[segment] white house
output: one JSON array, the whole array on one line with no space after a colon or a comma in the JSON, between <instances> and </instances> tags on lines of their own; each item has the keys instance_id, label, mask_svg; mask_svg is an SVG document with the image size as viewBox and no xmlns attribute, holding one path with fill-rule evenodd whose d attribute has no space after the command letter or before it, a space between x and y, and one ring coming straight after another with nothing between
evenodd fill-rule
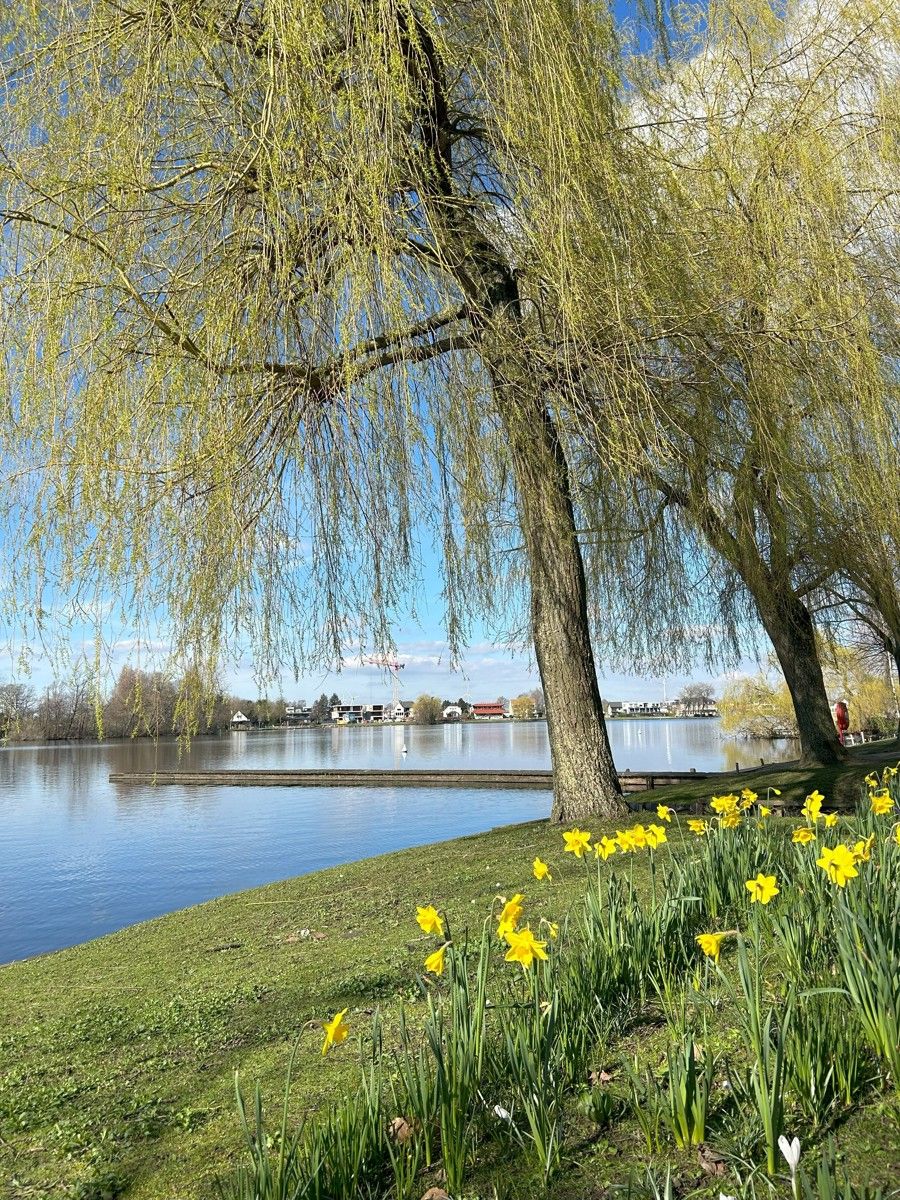
<instances>
[{"instance_id":1,"label":"white house","mask_svg":"<svg viewBox=\"0 0 900 1200\"><path fill-rule=\"evenodd\" d=\"M232 716L230 724L233 731L248 730L251 726L251 721L240 711L238 711Z\"/></svg>"},{"instance_id":2,"label":"white house","mask_svg":"<svg viewBox=\"0 0 900 1200\"><path fill-rule=\"evenodd\" d=\"M457 721L462 719L462 710L459 705L453 704L448 704L443 708L441 716L444 721Z\"/></svg>"}]
</instances>

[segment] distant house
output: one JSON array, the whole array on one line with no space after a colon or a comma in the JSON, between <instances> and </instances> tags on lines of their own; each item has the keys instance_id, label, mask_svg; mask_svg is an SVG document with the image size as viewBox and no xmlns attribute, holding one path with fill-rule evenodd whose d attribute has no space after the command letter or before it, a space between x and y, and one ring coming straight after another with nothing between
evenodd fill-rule
<instances>
[{"instance_id":1,"label":"distant house","mask_svg":"<svg viewBox=\"0 0 900 1200\"><path fill-rule=\"evenodd\" d=\"M311 709L297 705L287 705L285 709L285 722L289 725L307 725L311 723L312 719L312 714Z\"/></svg>"},{"instance_id":2,"label":"distant house","mask_svg":"<svg viewBox=\"0 0 900 1200\"><path fill-rule=\"evenodd\" d=\"M362 723L364 719L364 706L360 704L338 704L331 706L330 713L330 718L333 723L342 725Z\"/></svg>"},{"instance_id":3,"label":"distant house","mask_svg":"<svg viewBox=\"0 0 900 1200\"><path fill-rule=\"evenodd\" d=\"M623 702L620 709L620 715L655 716L664 715L669 711L667 706L660 702L650 701L635 701L631 702Z\"/></svg>"},{"instance_id":4,"label":"distant house","mask_svg":"<svg viewBox=\"0 0 900 1200\"><path fill-rule=\"evenodd\" d=\"M605 714L606 718L613 718L621 715L623 706L623 702L619 701L608 701L606 705Z\"/></svg>"},{"instance_id":5,"label":"distant house","mask_svg":"<svg viewBox=\"0 0 900 1200\"><path fill-rule=\"evenodd\" d=\"M441 716L444 721L458 721L462 719L462 710L460 706L456 704L448 704L443 708Z\"/></svg>"},{"instance_id":6,"label":"distant house","mask_svg":"<svg viewBox=\"0 0 900 1200\"><path fill-rule=\"evenodd\" d=\"M719 716L718 706L715 700L701 700L678 701L674 709L678 715L689 717L708 717L713 718Z\"/></svg>"},{"instance_id":7,"label":"distant house","mask_svg":"<svg viewBox=\"0 0 900 1200\"><path fill-rule=\"evenodd\" d=\"M231 718L230 726L233 731L248 730L251 726L251 721L242 712L238 711Z\"/></svg>"},{"instance_id":8,"label":"distant house","mask_svg":"<svg viewBox=\"0 0 900 1200\"><path fill-rule=\"evenodd\" d=\"M389 709L389 715L386 719L397 721L407 721L410 716L414 702L410 701L398 701L393 707Z\"/></svg>"},{"instance_id":9,"label":"distant house","mask_svg":"<svg viewBox=\"0 0 900 1200\"><path fill-rule=\"evenodd\" d=\"M366 723L377 722L382 722L389 718L385 705L381 703L375 704L367 704L364 708L364 720Z\"/></svg>"},{"instance_id":10,"label":"distant house","mask_svg":"<svg viewBox=\"0 0 900 1200\"><path fill-rule=\"evenodd\" d=\"M503 704L495 702L475 702L472 706L472 712L474 719L502 719L506 717L507 713Z\"/></svg>"}]
</instances>

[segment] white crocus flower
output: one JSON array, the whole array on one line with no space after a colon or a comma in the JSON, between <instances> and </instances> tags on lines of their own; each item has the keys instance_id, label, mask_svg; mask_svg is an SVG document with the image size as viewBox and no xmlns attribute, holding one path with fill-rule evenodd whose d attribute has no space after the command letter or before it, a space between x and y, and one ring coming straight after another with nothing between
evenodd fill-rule
<instances>
[{"instance_id":1,"label":"white crocus flower","mask_svg":"<svg viewBox=\"0 0 900 1200\"><path fill-rule=\"evenodd\" d=\"M795 1178L801 1153L801 1145L798 1137L794 1137L790 1143L785 1135L780 1135L778 1141L778 1146L788 1165L790 1170L792 1180Z\"/></svg>"}]
</instances>

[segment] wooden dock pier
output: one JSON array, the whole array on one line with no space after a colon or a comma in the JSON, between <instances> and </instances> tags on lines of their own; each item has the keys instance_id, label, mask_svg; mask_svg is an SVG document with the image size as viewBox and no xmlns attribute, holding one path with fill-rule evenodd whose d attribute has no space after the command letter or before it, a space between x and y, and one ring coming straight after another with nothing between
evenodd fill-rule
<instances>
[{"instance_id":1,"label":"wooden dock pier","mask_svg":"<svg viewBox=\"0 0 900 1200\"><path fill-rule=\"evenodd\" d=\"M110 774L109 781L118 784L149 785L268 786L293 787L408 787L431 788L483 788L513 790L552 790L552 772L548 770L455 770L399 769L207 770L161 770L157 772L118 772ZM619 777L624 793L638 793L682 782L716 778L719 773L656 771L652 772L621 772Z\"/></svg>"}]
</instances>

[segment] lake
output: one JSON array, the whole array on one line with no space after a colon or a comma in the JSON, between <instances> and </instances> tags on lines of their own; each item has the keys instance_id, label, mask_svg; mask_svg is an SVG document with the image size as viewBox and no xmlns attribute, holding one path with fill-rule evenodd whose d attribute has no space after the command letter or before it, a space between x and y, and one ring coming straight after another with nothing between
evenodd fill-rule
<instances>
[{"instance_id":1,"label":"lake","mask_svg":"<svg viewBox=\"0 0 900 1200\"><path fill-rule=\"evenodd\" d=\"M254 787L136 787L108 783L110 772L177 768L422 767L526 769L550 767L546 726L541 722L468 723L435 727L367 726L244 733L197 739L186 753L176 740L0 746L0 963L50 951L216 896L392 850L482 831L494 826L545 817L550 811L550 793L522 791ZM794 743L741 743L722 739L717 720L656 720L611 721L610 736L618 769L720 770L793 757Z\"/></svg>"}]
</instances>

